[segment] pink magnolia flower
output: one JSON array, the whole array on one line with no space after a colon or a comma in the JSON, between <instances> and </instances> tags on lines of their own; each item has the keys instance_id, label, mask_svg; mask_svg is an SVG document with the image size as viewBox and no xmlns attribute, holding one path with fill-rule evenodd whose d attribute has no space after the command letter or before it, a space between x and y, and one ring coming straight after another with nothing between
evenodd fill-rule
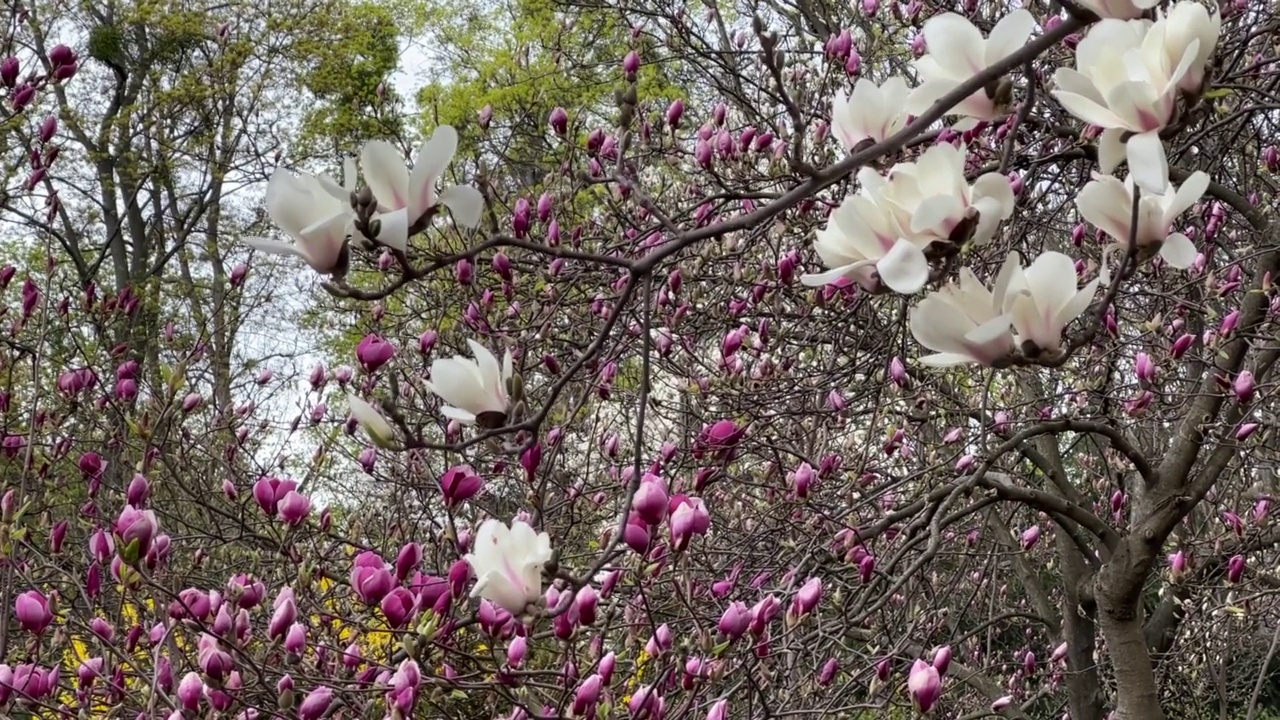
<instances>
[{"instance_id":1,"label":"pink magnolia flower","mask_svg":"<svg viewBox=\"0 0 1280 720\"><path fill-rule=\"evenodd\" d=\"M14 602L15 617L23 628L29 632L38 635L42 634L52 621L53 617L48 601L43 594L36 590L30 590L18 595Z\"/></svg>"},{"instance_id":2,"label":"pink magnolia flower","mask_svg":"<svg viewBox=\"0 0 1280 720\"><path fill-rule=\"evenodd\" d=\"M908 692L915 707L920 713L928 713L941 695L942 687L941 675L933 665L921 660L916 660L908 676Z\"/></svg>"}]
</instances>

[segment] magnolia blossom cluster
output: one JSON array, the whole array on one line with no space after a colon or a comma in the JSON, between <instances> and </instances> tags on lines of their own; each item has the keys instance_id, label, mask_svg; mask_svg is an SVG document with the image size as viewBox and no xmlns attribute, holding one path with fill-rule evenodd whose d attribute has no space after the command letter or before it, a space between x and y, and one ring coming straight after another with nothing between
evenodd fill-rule
<instances>
[{"instance_id":1,"label":"magnolia blossom cluster","mask_svg":"<svg viewBox=\"0 0 1280 720\"><path fill-rule=\"evenodd\" d=\"M1192 241L1172 227L1175 219L1198 201L1209 184L1209 176L1197 171L1179 189L1171 186L1161 133L1177 122L1180 97L1200 93L1206 82L1206 65L1220 37L1221 15L1191 0L1176 3L1153 21L1138 17L1155 3L1124 0L1095 0L1083 4L1105 19L1093 25L1076 50L1076 67L1057 70L1053 95L1073 116L1102 129L1098 149L1100 170L1075 200L1081 216L1111 236L1113 243L1104 253L1100 278L1078 290L1073 260L1058 253L1046 253L1024 270L1011 256L990 291L966 268L957 281L926 297L912 312L911 331L919 342L937 353L921 360L928 365L996 364L1019 350L1029 357L1059 354L1063 328L1088 307L1099 283L1110 284L1110 255L1135 244L1139 263L1158 255L1168 266L1190 268L1198 254ZM866 167L858 173L859 193L844 200L816 236L815 250L828 270L801 278L813 287L852 280L867 291L919 292L931 278L931 258L945 256L945 245L984 244L1013 212L1016 199L1009 179L995 172L981 176L970 186L965 175L965 150L941 141L912 162L895 165L885 177ZM927 20L922 33L929 51L913 63L921 84L910 91L904 78L893 76L880 85L860 79L850 97L838 92L832 111L833 135L851 152L888 139L904 127L909 114L919 114L1023 45L1036 25L1029 11L1018 9L1004 16L986 37L965 18L948 12ZM1013 85L1005 77L992 82L950 108L959 131L1009 114ZM1130 176L1124 181L1110 175L1127 155Z\"/></svg>"},{"instance_id":2,"label":"magnolia blossom cluster","mask_svg":"<svg viewBox=\"0 0 1280 720\"><path fill-rule=\"evenodd\" d=\"M962 270L958 281L930 294L912 310L909 327L917 341L936 353L920 359L925 365L946 366L975 362L985 366L994 366L1020 349L1029 356L1054 355L1062 351L1062 329L1090 306L1100 281L1097 277L1082 289L1078 288L1076 264L1069 256L1047 251L1024 269L1016 253L1008 255L991 289L984 286L968 268Z\"/></svg>"},{"instance_id":3,"label":"magnolia blossom cluster","mask_svg":"<svg viewBox=\"0 0 1280 720\"><path fill-rule=\"evenodd\" d=\"M930 279L930 265L926 253L935 243L959 246L969 241L980 245L992 239L1000 222L1011 216L1016 202L1009 178L999 173L986 173L970 185L965 176L965 152L947 143L932 146L914 162L896 164L886 177L867 167L858 172L861 193L848 197L834 212L826 228L818 231L815 249L829 270L823 273L802 276L801 281L810 286L820 286L848 278L870 292L879 292L883 285L897 292L909 294L919 291Z\"/></svg>"},{"instance_id":4,"label":"magnolia blossom cluster","mask_svg":"<svg viewBox=\"0 0 1280 720\"><path fill-rule=\"evenodd\" d=\"M361 173L376 205L370 226L378 228L375 241L396 251L407 251L410 231L415 231L422 221L441 206L448 207L459 226L477 227L483 208L481 192L470 186L451 186L437 191L437 184L457 151L458 135L451 126L441 126L419 146L412 169L406 167L400 152L390 143L380 140L369 141L363 149L358 170L354 157L344 161L343 185L324 175L296 174L280 167L269 179L266 194L267 214L292 243L258 237L243 238L250 247L264 252L299 256L319 273L343 273L348 260L348 240L357 232L352 201L357 175Z\"/></svg>"},{"instance_id":5,"label":"magnolia blossom cluster","mask_svg":"<svg viewBox=\"0 0 1280 720\"><path fill-rule=\"evenodd\" d=\"M1204 5L1192 0L1181 0L1154 22L1136 18L1142 4L1108 0L1088 4L1106 19L1092 26L1076 50L1076 67L1056 70L1054 96L1066 110L1084 122L1103 128L1097 149L1101 171L1110 175L1126 156L1131 177L1145 192L1164 193L1168 183L1168 165L1160 132L1177 121L1179 94L1199 94L1205 82L1205 67L1218 42L1222 19L1216 11L1211 15Z\"/></svg>"}]
</instances>

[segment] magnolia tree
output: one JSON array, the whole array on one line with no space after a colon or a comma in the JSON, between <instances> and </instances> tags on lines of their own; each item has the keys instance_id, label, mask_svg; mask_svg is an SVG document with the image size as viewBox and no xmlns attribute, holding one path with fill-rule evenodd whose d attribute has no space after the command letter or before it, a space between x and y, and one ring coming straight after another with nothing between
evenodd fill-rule
<instances>
[{"instance_id":1,"label":"magnolia tree","mask_svg":"<svg viewBox=\"0 0 1280 720\"><path fill-rule=\"evenodd\" d=\"M287 268L319 276L336 358L312 369L285 423L249 400L282 382L265 369L208 405L191 351L165 335L86 367L59 367L67 345L104 344L130 323L139 301L123 292L107 305L55 301L58 252L50 241L39 265L0 273L14 317L3 360L0 712L17 717L263 717L746 718L791 716L1093 718L1259 717L1278 706L1272 663L1280 637L1273 505L1276 428L1271 400L1280 241L1273 223L1275 14L1269 7L1129 0L943 8L865 0L853 8L770 3L741 18L733 7L590 9L635 24L615 70L616 108L553 107L531 140L527 121L486 110L458 127L430 123L410 154L398 138L368 140L335 177L281 161L264 189L270 228L240 234L246 261L226 291L243 294ZM544 156L544 178L508 177L496 161L516 145ZM645 97L645 74L660 65L681 97ZM309 462L264 460L278 443L315 449Z\"/></svg>"}]
</instances>

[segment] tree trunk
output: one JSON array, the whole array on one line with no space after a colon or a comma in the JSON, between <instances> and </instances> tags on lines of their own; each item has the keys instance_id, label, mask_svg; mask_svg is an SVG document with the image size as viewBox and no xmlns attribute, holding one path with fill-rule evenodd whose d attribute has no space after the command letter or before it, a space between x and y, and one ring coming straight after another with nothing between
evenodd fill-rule
<instances>
[{"instance_id":1,"label":"tree trunk","mask_svg":"<svg viewBox=\"0 0 1280 720\"><path fill-rule=\"evenodd\" d=\"M1166 720L1159 703L1160 696L1150 655L1147 648L1144 631L1144 619L1139 602L1142 585L1149 571L1150 558L1134 552L1129 544L1123 544L1111 561L1099 572L1095 588L1098 605L1098 624L1106 643L1116 681L1116 707L1111 716L1114 720Z\"/></svg>"},{"instance_id":2,"label":"tree trunk","mask_svg":"<svg viewBox=\"0 0 1280 720\"><path fill-rule=\"evenodd\" d=\"M1096 646L1096 628L1093 618L1097 606L1091 590L1091 571L1078 549L1072 542L1058 543L1058 553L1063 573L1062 636L1067 645L1067 672L1064 679L1068 694L1068 706L1072 720L1101 720L1104 713L1104 697L1094 658Z\"/></svg>"}]
</instances>

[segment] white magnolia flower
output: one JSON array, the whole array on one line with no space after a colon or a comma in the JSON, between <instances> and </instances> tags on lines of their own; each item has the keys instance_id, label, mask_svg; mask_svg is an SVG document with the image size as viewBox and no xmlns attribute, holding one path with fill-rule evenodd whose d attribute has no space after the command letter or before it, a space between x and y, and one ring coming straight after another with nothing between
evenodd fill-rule
<instances>
[{"instance_id":1,"label":"white magnolia flower","mask_svg":"<svg viewBox=\"0 0 1280 720\"><path fill-rule=\"evenodd\" d=\"M437 193L436 185L456 153L458 139L456 131L451 126L438 126L431 137L419 146L412 172L407 168L400 153L390 143L380 140L369 141L362 150L361 165L365 181L377 200L381 227L377 238L378 242L399 250L406 250L409 228L440 202L449 208L458 224L467 227L478 227L483 209L483 198L478 190L469 186L450 186Z\"/></svg>"},{"instance_id":2,"label":"white magnolia flower","mask_svg":"<svg viewBox=\"0 0 1280 720\"><path fill-rule=\"evenodd\" d=\"M913 63L922 82L908 97L907 110L914 115L919 115L952 90L1019 49L1026 43L1035 27L1034 17L1025 9L1017 9L1003 16L986 39L968 19L954 13L945 13L926 20L923 30L928 52ZM948 112L970 118L955 125L957 129L964 130L976 125L976 121L997 119L1007 114L1010 97L1000 97L994 91L978 90Z\"/></svg>"},{"instance_id":3,"label":"white magnolia flower","mask_svg":"<svg viewBox=\"0 0 1280 720\"><path fill-rule=\"evenodd\" d=\"M1187 92L1198 93L1204 84L1206 64L1216 49L1221 31L1221 16L1216 8L1211 16L1206 6L1191 0L1185 0L1173 6L1169 13L1158 20L1152 32L1163 32L1164 61L1167 67L1176 67L1192 45L1193 41L1198 41L1190 67L1179 83L1179 88Z\"/></svg>"},{"instance_id":4,"label":"white magnolia flower","mask_svg":"<svg viewBox=\"0 0 1280 720\"><path fill-rule=\"evenodd\" d=\"M1010 314L1019 345L1033 344L1041 353L1057 353L1061 348L1061 341L1064 328L1088 308L1101 281L1098 277L1079 290L1075 262L1069 256L1056 252L1044 252L1026 269L1022 269L1015 253L1010 253L1006 261L1006 267L1012 266L1004 298L1004 310Z\"/></svg>"},{"instance_id":5,"label":"white magnolia flower","mask_svg":"<svg viewBox=\"0 0 1280 720\"><path fill-rule=\"evenodd\" d=\"M536 602L542 595L542 569L552 558L549 535L545 533L536 533L526 522L515 520L510 528L496 520L490 519L482 523L473 542L474 553L468 554L464 558L478 577L470 597L481 597L514 614L522 614L529 604Z\"/></svg>"},{"instance_id":6,"label":"white magnolia flower","mask_svg":"<svg viewBox=\"0 0 1280 720\"><path fill-rule=\"evenodd\" d=\"M920 358L921 364L943 367L975 362L988 367L1013 353L1016 347L1014 338L1010 330L1011 318L1003 309L1008 285L1014 272L1019 269L1016 258L1007 260L997 277L992 291L987 289L968 268L961 269L958 283L952 283L924 298L911 312L909 327L918 343L937 353Z\"/></svg>"},{"instance_id":7,"label":"white magnolia flower","mask_svg":"<svg viewBox=\"0 0 1280 720\"><path fill-rule=\"evenodd\" d=\"M382 447L390 446L395 437L395 433L392 427L375 407L361 398L353 394L348 394L347 400L350 413L374 443Z\"/></svg>"},{"instance_id":8,"label":"white magnolia flower","mask_svg":"<svg viewBox=\"0 0 1280 720\"><path fill-rule=\"evenodd\" d=\"M345 164L344 179L346 187L339 185L324 175L298 174L278 167L269 179L265 201L268 215L276 226L292 239L292 244L261 237L244 237L241 242L257 250L274 254L299 256L320 274L343 270L347 237L353 232L354 217L348 197L354 186L356 175L354 160L348 159Z\"/></svg>"},{"instance_id":9,"label":"white magnolia flower","mask_svg":"<svg viewBox=\"0 0 1280 720\"><path fill-rule=\"evenodd\" d=\"M1159 4L1159 0L1076 0L1080 6L1093 12L1101 18L1112 18L1126 20L1139 18L1143 12Z\"/></svg>"},{"instance_id":10,"label":"white magnolia flower","mask_svg":"<svg viewBox=\"0 0 1280 720\"><path fill-rule=\"evenodd\" d=\"M431 381L427 383L427 388L448 404L441 407L441 414L465 424L479 424L488 428L498 427L505 421L509 403L507 384L513 373L511 352L507 352L500 368L497 358L486 348L473 340L467 340L475 360L458 357L434 360L431 370Z\"/></svg>"},{"instance_id":11,"label":"white magnolia flower","mask_svg":"<svg viewBox=\"0 0 1280 720\"><path fill-rule=\"evenodd\" d=\"M826 227L817 231L815 250L829 270L823 273L802 275L802 284L815 287L825 285L842 278L850 278L869 291L878 290L877 275L889 289L906 294L917 292L928 281L929 267L923 251L924 245L903 237L896 223L885 207L874 201L868 194L865 183L862 194L849 196L832 214Z\"/></svg>"},{"instance_id":12,"label":"white magnolia flower","mask_svg":"<svg viewBox=\"0 0 1280 720\"><path fill-rule=\"evenodd\" d=\"M905 127L907 116L905 102L909 92L906 81L903 77L894 75L879 86L867 79L858 79L850 97L842 90L837 93L833 106L832 117L832 131L847 151L852 152L863 141L881 142Z\"/></svg>"},{"instance_id":13,"label":"white magnolia flower","mask_svg":"<svg viewBox=\"0 0 1280 720\"><path fill-rule=\"evenodd\" d=\"M1194 37L1184 43L1178 41L1183 51L1174 64L1167 56L1165 42L1167 23L1151 25L1145 21L1128 21L1105 19L1094 25L1076 49L1076 69L1060 68L1056 71L1054 95L1067 111L1081 120L1105 128L1099 140L1099 164L1102 172L1110 174L1126 155L1130 172L1140 187L1150 192L1163 193L1168 183L1168 165L1159 132L1172 119L1175 112L1178 86L1198 57L1200 40ZM1131 133L1126 143L1122 138Z\"/></svg>"},{"instance_id":14,"label":"white magnolia flower","mask_svg":"<svg viewBox=\"0 0 1280 720\"><path fill-rule=\"evenodd\" d=\"M965 176L965 152L948 142L931 146L915 162L899 164L891 170L887 182L872 171L859 172L859 178L872 194L879 196L881 204L889 205L903 235L925 245L935 240L963 240L952 236L961 223L974 222L972 237L967 240L980 245L992 238L1000 222L1012 216L1016 200L1007 177L999 173L989 173L979 177L971 187Z\"/></svg>"},{"instance_id":15,"label":"white magnolia flower","mask_svg":"<svg viewBox=\"0 0 1280 720\"><path fill-rule=\"evenodd\" d=\"M1139 249L1139 262L1157 254L1170 266L1180 269L1188 268L1195 262L1198 252L1192 241L1183 234L1172 230L1175 219L1196 203L1208 187L1209 177L1205 172L1195 172L1179 188L1170 184L1162 194L1143 193L1139 198L1138 225L1135 236L1132 229L1134 181L1132 175L1123 182L1112 176L1095 173L1092 181L1085 185L1077 197L1076 206L1082 217L1111 236L1115 241L1113 248L1126 248L1132 235ZM1104 257L1103 282L1108 281L1108 267Z\"/></svg>"}]
</instances>

